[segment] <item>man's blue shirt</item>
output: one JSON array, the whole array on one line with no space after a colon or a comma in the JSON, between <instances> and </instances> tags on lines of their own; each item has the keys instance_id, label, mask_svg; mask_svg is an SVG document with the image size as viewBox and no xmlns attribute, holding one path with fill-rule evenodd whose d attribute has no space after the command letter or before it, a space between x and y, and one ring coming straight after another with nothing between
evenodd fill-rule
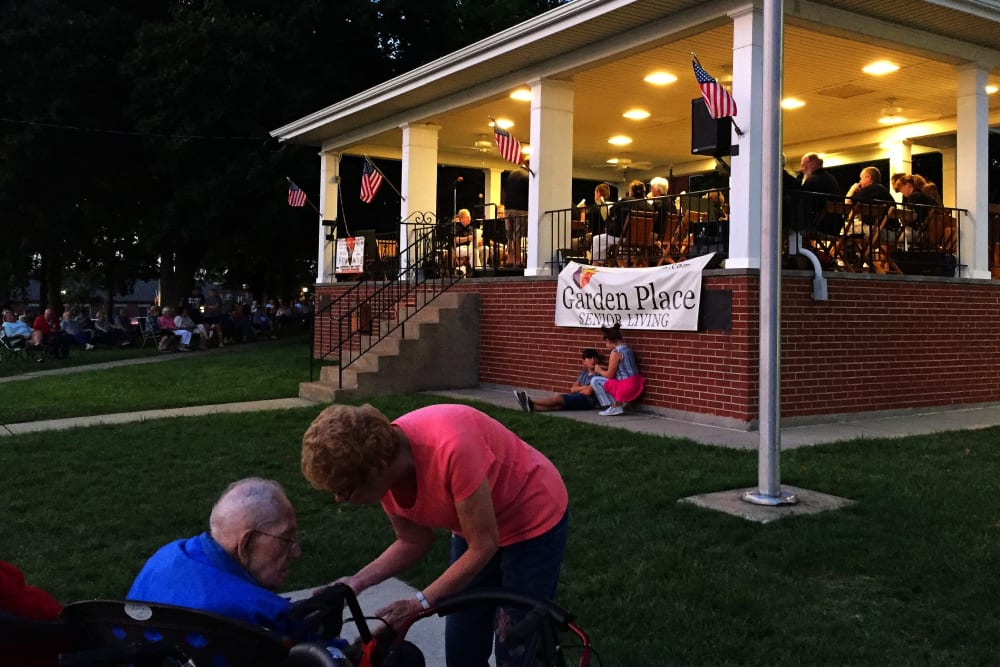
<instances>
[{"instance_id":1,"label":"man's blue shirt","mask_svg":"<svg viewBox=\"0 0 1000 667\"><path fill-rule=\"evenodd\" d=\"M172 542L159 549L144 565L127 596L129 600L181 606L210 612L262 626L282 635L291 635L295 627L286 614L291 604L288 600L263 587L206 532L189 539Z\"/></svg>"}]
</instances>

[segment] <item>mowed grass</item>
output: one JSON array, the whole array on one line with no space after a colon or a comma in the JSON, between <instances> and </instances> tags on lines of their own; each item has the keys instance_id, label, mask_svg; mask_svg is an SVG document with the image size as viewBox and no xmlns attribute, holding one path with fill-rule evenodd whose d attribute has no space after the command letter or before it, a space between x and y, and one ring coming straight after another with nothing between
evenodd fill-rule
<instances>
[{"instance_id":1,"label":"mowed grass","mask_svg":"<svg viewBox=\"0 0 1000 667\"><path fill-rule=\"evenodd\" d=\"M843 510L760 525L677 501L689 495L755 486L757 455L480 405L554 460L564 476L571 499L571 530L558 601L574 613L600 650L604 665L923 665L996 664L1000 506L995 500L1000 464L1000 429L888 440L866 440L783 452L782 482L850 498L855 504ZM298 458L302 432L321 407L296 410L167 420L0 439L0 502L4 515L0 554L25 569L30 581L69 601L92 597L122 598L145 558L164 542L205 530L210 506L226 483L249 474L280 479L297 507L304 554L294 568L287 589L310 587L351 572L379 553L393 538L379 507L341 506L308 487L300 475ZM403 578L418 586L425 585L445 567L447 538L442 534L427 559ZM373 399L390 418L437 399L416 396Z\"/></svg>"},{"instance_id":2,"label":"mowed grass","mask_svg":"<svg viewBox=\"0 0 1000 667\"><path fill-rule=\"evenodd\" d=\"M0 414L2 423L14 423L90 415L290 397L297 396L299 383L309 379L309 336L301 335L292 338L234 346L205 352L175 353L163 361L77 373L63 374L0 383L4 399ZM98 350L70 355L70 360L82 357L95 363L111 360L98 356ZM126 349L113 360L128 358ZM43 364L26 368L31 371L42 370Z\"/></svg>"}]
</instances>

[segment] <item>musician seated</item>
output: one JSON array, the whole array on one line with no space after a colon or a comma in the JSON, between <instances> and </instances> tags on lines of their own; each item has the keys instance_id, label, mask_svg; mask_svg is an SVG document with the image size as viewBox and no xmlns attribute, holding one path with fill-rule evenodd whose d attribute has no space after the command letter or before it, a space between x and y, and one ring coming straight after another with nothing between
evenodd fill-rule
<instances>
[{"instance_id":1,"label":"musician seated","mask_svg":"<svg viewBox=\"0 0 1000 667\"><path fill-rule=\"evenodd\" d=\"M459 210L454 220L454 237L453 268L462 276L470 275L473 269L472 264L473 251L476 246L477 237L476 230L472 227L470 210L464 208ZM478 242L481 246L481 237Z\"/></svg>"}]
</instances>

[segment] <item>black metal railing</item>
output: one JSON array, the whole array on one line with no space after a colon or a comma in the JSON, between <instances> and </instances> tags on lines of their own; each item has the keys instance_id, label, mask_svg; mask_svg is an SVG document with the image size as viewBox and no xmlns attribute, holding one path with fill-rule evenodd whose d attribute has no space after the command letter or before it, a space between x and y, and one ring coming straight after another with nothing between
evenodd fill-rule
<instances>
[{"instance_id":1,"label":"black metal railing","mask_svg":"<svg viewBox=\"0 0 1000 667\"><path fill-rule=\"evenodd\" d=\"M964 209L929 205L898 203L890 200L869 202L847 201L843 196L801 191L785 192L783 204L783 226L786 231L801 233L804 247L815 252L825 270L887 274L910 274L954 277L961 263L959 232Z\"/></svg>"},{"instance_id":2,"label":"black metal railing","mask_svg":"<svg viewBox=\"0 0 1000 667\"><path fill-rule=\"evenodd\" d=\"M546 213L552 232L551 263L557 272L569 261L616 266L654 266L678 261L715 252L729 254L728 189L714 189L682 194L551 211Z\"/></svg>"},{"instance_id":3,"label":"black metal railing","mask_svg":"<svg viewBox=\"0 0 1000 667\"><path fill-rule=\"evenodd\" d=\"M400 328L405 338L405 323L457 281L455 274L449 270L453 249L452 229L449 222L446 229L433 213L419 212L402 221L408 242L401 252L397 252L398 242L383 236L375 240L379 250L378 265L369 265L354 284L340 292L327 303L320 303L315 316L310 358L310 380L314 380L314 366L317 361L331 361L337 364L339 378L342 384L343 370L355 362L374 346Z\"/></svg>"}]
</instances>

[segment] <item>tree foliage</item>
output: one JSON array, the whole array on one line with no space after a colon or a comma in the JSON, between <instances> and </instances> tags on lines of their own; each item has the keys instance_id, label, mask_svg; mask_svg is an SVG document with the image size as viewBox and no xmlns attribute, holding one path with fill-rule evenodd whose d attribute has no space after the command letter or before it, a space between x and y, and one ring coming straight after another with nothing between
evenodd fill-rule
<instances>
[{"instance_id":1,"label":"tree foliage","mask_svg":"<svg viewBox=\"0 0 1000 667\"><path fill-rule=\"evenodd\" d=\"M315 149L272 146L267 131L557 5L552 0L358 0L283 2L272 0L105 0L14 0L0 21L0 79L9 82L0 95L0 210L6 237L0 252L0 294L38 277L44 286L43 303L58 305L67 272L112 294L125 292L135 279L160 276L166 301L186 293L195 278L210 278L279 296L313 280L317 220L312 209L289 209L285 203L286 174L309 189L317 171Z\"/></svg>"}]
</instances>

